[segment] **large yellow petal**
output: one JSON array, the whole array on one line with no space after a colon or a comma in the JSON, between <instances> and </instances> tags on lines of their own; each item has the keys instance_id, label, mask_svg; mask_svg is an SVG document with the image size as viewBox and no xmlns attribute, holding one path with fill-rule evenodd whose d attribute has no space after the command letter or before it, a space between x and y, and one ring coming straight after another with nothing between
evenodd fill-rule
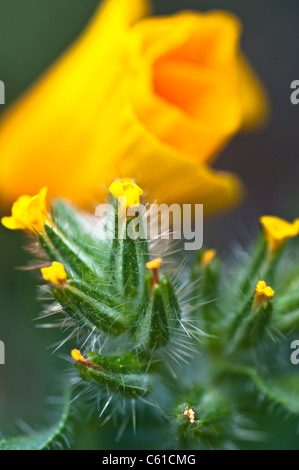
<instances>
[{"instance_id":1,"label":"large yellow petal","mask_svg":"<svg viewBox=\"0 0 299 470\"><path fill-rule=\"evenodd\" d=\"M91 151L96 151L99 159L109 158L109 155L104 155L99 148L95 148L94 142L97 138L97 133L101 131L102 120L108 118L102 108L107 108L110 99L109 92L113 93L117 81L121 75L122 59L121 55L122 45L129 27L142 16L147 13L148 5L146 0L108 0L102 5L89 26L79 39L37 83L5 114L0 127L0 195L5 204L10 204L21 193L36 193L41 186L48 186L50 196L59 195L70 196L69 184L73 185L72 173L77 172L77 168ZM76 181L78 194L80 194L80 181Z\"/></svg>"},{"instance_id":2,"label":"large yellow petal","mask_svg":"<svg viewBox=\"0 0 299 470\"><path fill-rule=\"evenodd\" d=\"M212 11L207 13L184 12L170 17L145 19L135 24L131 31L131 66L134 73L130 84L131 100L138 118L157 136L164 142L182 151L184 157L195 161L210 162L241 127L249 129L258 126L266 120L268 109L266 92L249 63L239 51L241 28L239 20L232 14L221 11Z\"/></svg>"},{"instance_id":3,"label":"large yellow petal","mask_svg":"<svg viewBox=\"0 0 299 470\"><path fill-rule=\"evenodd\" d=\"M11 216L4 216L6 217L2 217L1 222L3 226L11 230L24 229L24 224L21 223Z\"/></svg>"},{"instance_id":4,"label":"large yellow petal","mask_svg":"<svg viewBox=\"0 0 299 470\"><path fill-rule=\"evenodd\" d=\"M141 49L141 53L146 55L148 60L153 61L162 56L166 56L169 59L182 60L199 64L208 67L227 67L228 63L234 61L239 47L239 42L241 31L241 25L237 17L230 13L223 11L209 11L204 13L188 11L184 11L171 16L146 18L135 24L132 33L137 41L135 45Z\"/></svg>"},{"instance_id":5,"label":"large yellow petal","mask_svg":"<svg viewBox=\"0 0 299 470\"><path fill-rule=\"evenodd\" d=\"M139 120L165 143L181 151L184 158L202 162L206 162L216 155L240 128L242 121L242 109L238 89L238 71L236 65L240 32L240 24L234 16L224 12L213 11L206 13L197 13L187 12L169 17L145 19L137 23L131 30L131 66L134 71L130 85L130 97Z\"/></svg>"},{"instance_id":6,"label":"large yellow petal","mask_svg":"<svg viewBox=\"0 0 299 470\"><path fill-rule=\"evenodd\" d=\"M106 131L101 134L101 147L104 153L109 152L111 159L99 160L94 152L90 153L90 158L75 177L75 181L81 179L81 183L85 190L86 200L101 200L107 193L107 188L116 175L121 178L129 177L136 180L138 184L145 192L146 199L157 199L158 203L162 202L169 203L203 203L205 214L224 209L232 206L242 198L243 188L238 178L234 175L223 172L216 172L205 165L182 158L181 153L167 145L163 144L136 119L132 108L128 104L123 115L115 112L114 126L119 126L117 133L123 137L112 143L113 135L108 136L111 129L108 125ZM76 200L76 190L74 186L72 199ZM101 188L99 183L103 183ZM107 138L106 142L103 136ZM93 188L93 192L89 188Z\"/></svg>"},{"instance_id":7,"label":"large yellow petal","mask_svg":"<svg viewBox=\"0 0 299 470\"><path fill-rule=\"evenodd\" d=\"M268 121L270 114L270 105L266 90L262 83L254 71L247 58L242 54L239 55L239 72L240 94L240 98L243 111L243 130L251 130L264 124Z\"/></svg>"},{"instance_id":8,"label":"large yellow petal","mask_svg":"<svg viewBox=\"0 0 299 470\"><path fill-rule=\"evenodd\" d=\"M101 201L114 177L126 177L135 178L139 185L148 191L149 196L164 202L204 203L206 213L232 205L240 197L241 185L234 176L215 172L203 165L188 160L188 156L160 141L139 121L128 97L129 84L124 71L127 65L122 53L128 27L145 11L143 0L109 0L103 10L99 11L91 25L75 45L50 70L5 116L0 129L0 191L3 201L10 203L21 193L35 193L42 186L48 186L50 196L64 196L84 205L97 200Z\"/></svg>"}]
</instances>

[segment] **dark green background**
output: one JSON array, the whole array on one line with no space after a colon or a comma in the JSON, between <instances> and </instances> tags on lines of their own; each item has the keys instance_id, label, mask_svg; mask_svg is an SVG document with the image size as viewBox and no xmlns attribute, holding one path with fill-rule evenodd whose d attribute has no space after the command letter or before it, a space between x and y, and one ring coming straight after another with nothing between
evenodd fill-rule
<instances>
[{"instance_id":1,"label":"dark green background","mask_svg":"<svg viewBox=\"0 0 299 470\"><path fill-rule=\"evenodd\" d=\"M169 14L186 8L201 10L220 8L235 12L244 23L243 48L268 89L272 107L272 118L268 127L254 134L240 135L235 138L218 159L215 166L238 173L246 184L248 195L241 207L206 224L204 236L206 244L220 249L227 248L233 239L246 242L256 229L258 216L264 213L271 213L290 218L298 217L299 143L298 135L299 123L299 107L290 103L290 83L299 77L299 30L298 26L299 10L299 0L155 0L154 5L157 14ZM36 279L33 274L13 269L28 263L29 256L23 249L24 237L0 227L0 338L6 344L6 366L0 366L0 428L9 432L14 430L20 420L33 425L41 423L47 416L44 412L47 396L57 393L56 379L59 372L66 374L68 366L57 354L53 356L47 346L55 341L60 335L59 331L39 330L33 320L38 314L42 304L36 302ZM77 36L89 19L99 2L95 0L0 0L0 79L6 84L6 100L8 104L32 83L40 74ZM264 425L278 430L271 446L290 448L299 448L295 421L289 426L278 418ZM0 113L6 107L0 106Z\"/></svg>"}]
</instances>

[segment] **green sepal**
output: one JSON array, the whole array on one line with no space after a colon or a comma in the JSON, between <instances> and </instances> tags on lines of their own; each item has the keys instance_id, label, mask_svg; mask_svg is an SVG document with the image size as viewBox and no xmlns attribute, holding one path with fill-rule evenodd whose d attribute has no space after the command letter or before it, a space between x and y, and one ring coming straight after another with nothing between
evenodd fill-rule
<instances>
[{"instance_id":1,"label":"green sepal","mask_svg":"<svg viewBox=\"0 0 299 470\"><path fill-rule=\"evenodd\" d=\"M268 247L268 243L263 233L261 233L258 238L252 250L252 251L243 271L239 289L240 294L249 295L250 291L253 291L256 284L256 280L260 277L260 273L264 262L267 256Z\"/></svg>"},{"instance_id":2,"label":"green sepal","mask_svg":"<svg viewBox=\"0 0 299 470\"><path fill-rule=\"evenodd\" d=\"M200 304L196 309L196 320L199 320L203 330L209 335L217 335L222 313L215 299L217 299L219 295L220 262L215 256L210 262L205 265L201 265L201 260L206 250L202 248L197 255L197 262L193 267L191 273L191 281L198 281L194 293L196 299L200 298ZM211 343L216 342L210 336L206 338L206 342Z\"/></svg>"},{"instance_id":3,"label":"green sepal","mask_svg":"<svg viewBox=\"0 0 299 470\"><path fill-rule=\"evenodd\" d=\"M145 264L148 259L148 251L147 240L138 238L135 240L131 238L128 234L129 227L133 220L129 219L124 220L124 222L119 224L119 215L116 211L115 218L115 234L112 246L110 264L111 262L111 267L112 277L115 281L116 290L125 297L135 299L137 296L142 299L143 291L143 282L146 272ZM141 227L140 237L144 235Z\"/></svg>"},{"instance_id":4,"label":"green sepal","mask_svg":"<svg viewBox=\"0 0 299 470\"><path fill-rule=\"evenodd\" d=\"M92 383L109 390L111 392L119 392L122 394L132 397L142 396L149 392L151 388L150 380L149 376L145 374L141 375L135 374L121 374L113 373L99 367L99 369L92 368L76 362L75 366L79 370L80 376L84 381Z\"/></svg>"},{"instance_id":5,"label":"green sepal","mask_svg":"<svg viewBox=\"0 0 299 470\"><path fill-rule=\"evenodd\" d=\"M233 318L230 324L228 325L227 329L228 333L228 337L224 338L225 342L224 345L226 343L231 344L232 339L235 337L239 328L242 328L242 323L249 317L254 301L255 297L253 293L249 299L245 302L241 309Z\"/></svg>"},{"instance_id":6,"label":"green sepal","mask_svg":"<svg viewBox=\"0 0 299 470\"><path fill-rule=\"evenodd\" d=\"M136 335L136 339L142 349L147 350L154 350L168 343L169 337L169 328L167 320L167 316L164 302L160 286L156 285L153 287L149 305L142 319L139 320L138 327Z\"/></svg>"},{"instance_id":7,"label":"green sepal","mask_svg":"<svg viewBox=\"0 0 299 470\"><path fill-rule=\"evenodd\" d=\"M288 295L280 295L277 299L275 303L275 313L278 315L284 315L299 309L299 293L292 293Z\"/></svg>"},{"instance_id":8,"label":"green sepal","mask_svg":"<svg viewBox=\"0 0 299 470\"><path fill-rule=\"evenodd\" d=\"M178 300L171 283L167 276L163 274L160 277L160 284L155 284L151 285L150 280L152 280L151 272L147 277L145 300L140 309L140 315L137 321L137 325L135 338L140 347L145 351L157 349L166 345L171 337L178 328L181 314Z\"/></svg>"},{"instance_id":9,"label":"green sepal","mask_svg":"<svg viewBox=\"0 0 299 470\"><path fill-rule=\"evenodd\" d=\"M108 371L112 373L133 374L143 374L148 364L142 362L142 360L135 352L116 355L100 355L91 351L87 353L88 360Z\"/></svg>"},{"instance_id":10,"label":"green sepal","mask_svg":"<svg viewBox=\"0 0 299 470\"><path fill-rule=\"evenodd\" d=\"M296 293L290 293L289 295L279 296L276 301L274 307L274 313L273 324L275 328L284 333L290 332L295 330L299 328L299 295Z\"/></svg>"},{"instance_id":11,"label":"green sepal","mask_svg":"<svg viewBox=\"0 0 299 470\"><path fill-rule=\"evenodd\" d=\"M257 342L265 337L266 329L269 326L273 310L273 306L271 300L267 300L259 306L256 306L254 301L248 312L251 301L246 305L246 310L247 315L244 313L240 319L231 343L231 350L234 352L240 349L248 348L257 344Z\"/></svg>"},{"instance_id":12,"label":"green sepal","mask_svg":"<svg viewBox=\"0 0 299 470\"><path fill-rule=\"evenodd\" d=\"M164 301L165 309L167 313L168 320L171 324L171 328L177 328L179 324L181 317L181 310L178 299L176 294L172 283L166 274L162 274L160 277L160 284L162 295Z\"/></svg>"},{"instance_id":13,"label":"green sepal","mask_svg":"<svg viewBox=\"0 0 299 470\"><path fill-rule=\"evenodd\" d=\"M280 260L285 249L285 245L283 244L278 250L273 253L269 252L265 261L263 268L261 272L261 278L267 280L267 284L271 284L275 281L275 277L277 266Z\"/></svg>"},{"instance_id":14,"label":"green sepal","mask_svg":"<svg viewBox=\"0 0 299 470\"><path fill-rule=\"evenodd\" d=\"M53 287L53 293L58 302L60 303L68 315L76 321L82 327L91 329L96 328L99 332L103 330L117 335L126 331L125 317L121 315L121 311L109 302L106 295L103 295L101 300L101 295L98 291L96 298L93 298L88 291L88 287L82 283L69 281L67 284L62 287ZM80 285L81 289L77 289Z\"/></svg>"},{"instance_id":15,"label":"green sepal","mask_svg":"<svg viewBox=\"0 0 299 470\"><path fill-rule=\"evenodd\" d=\"M110 294L108 290L101 290L95 286L91 286L82 281L75 279L69 279L68 284L75 289L82 292L85 296L90 298L96 301L101 303L105 303L109 308L115 309L121 310L121 302L117 300L117 297Z\"/></svg>"},{"instance_id":16,"label":"green sepal","mask_svg":"<svg viewBox=\"0 0 299 470\"><path fill-rule=\"evenodd\" d=\"M109 259L109 249L111 249L112 241L107 235L104 240L97 238L95 231L95 226L89 223L88 219L71 205L61 200L57 200L54 204L54 208L52 216L54 222L58 229L63 235L72 245L80 247L80 253L84 252L89 257L94 260L94 264L102 264Z\"/></svg>"},{"instance_id":17,"label":"green sepal","mask_svg":"<svg viewBox=\"0 0 299 470\"><path fill-rule=\"evenodd\" d=\"M81 251L79 246L77 247L70 243L57 229L45 224L44 230L46 232L39 235L40 243L48 255L51 261L56 261L63 264L68 274L73 277L75 276L91 283L97 283L101 282L101 271L97 266L97 270L95 270L95 266L92 259Z\"/></svg>"},{"instance_id":18,"label":"green sepal","mask_svg":"<svg viewBox=\"0 0 299 470\"><path fill-rule=\"evenodd\" d=\"M299 327L299 309L296 310L291 312L283 315L278 315L273 318L273 326L275 327L274 332L278 330L281 333L285 334L290 333L294 331L298 331Z\"/></svg>"}]
</instances>

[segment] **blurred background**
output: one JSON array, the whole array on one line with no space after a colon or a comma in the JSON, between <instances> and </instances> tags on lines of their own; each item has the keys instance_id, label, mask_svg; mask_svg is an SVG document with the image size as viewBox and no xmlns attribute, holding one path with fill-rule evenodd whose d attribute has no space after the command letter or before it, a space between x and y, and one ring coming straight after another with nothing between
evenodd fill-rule
<instances>
[{"instance_id":1,"label":"blurred background","mask_svg":"<svg viewBox=\"0 0 299 470\"><path fill-rule=\"evenodd\" d=\"M270 123L258 132L239 135L229 144L216 161L214 167L237 173L243 181L247 189L246 197L241 206L228 213L206 222L204 229L204 243L223 253L228 250L233 239L245 244L256 230L258 216L262 214L273 214L292 219L299 216L299 106L290 104L291 82L299 78L299 30L298 26L299 10L299 0L242 0L153 0L155 14L169 14L185 9L199 10L222 9L235 13L243 23L242 47L266 87L271 101L272 115ZM60 356L63 352L54 355L48 347L56 341L59 332L38 329L34 321L43 305L36 301L37 288L35 275L15 268L27 264L30 257L23 248L25 244L23 234L9 232L0 226L0 340L4 341L6 348L6 365L0 365L0 430L9 434L19 427L41 425L47 418L44 411L48 397L57 393L56 378L59 374L67 373L67 365ZM0 113L46 69L77 36L88 21L98 4L97 0L0 0L0 79L6 84L6 105L0 105ZM299 442L294 419L282 424L278 417L262 421L262 428L276 430L270 445L274 448L299 448Z\"/></svg>"}]
</instances>

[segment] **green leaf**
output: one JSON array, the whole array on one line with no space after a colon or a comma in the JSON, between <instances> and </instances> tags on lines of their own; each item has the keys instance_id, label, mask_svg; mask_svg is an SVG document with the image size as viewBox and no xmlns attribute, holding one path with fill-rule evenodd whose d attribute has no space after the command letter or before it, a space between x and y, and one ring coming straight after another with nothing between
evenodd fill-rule
<instances>
[{"instance_id":1,"label":"green leaf","mask_svg":"<svg viewBox=\"0 0 299 470\"><path fill-rule=\"evenodd\" d=\"M29 435L22 435L7 439L0 440L0 450L45 450L58 447L60 448L64 447L64 448L68 447L65 435L68 430L67 427L70 416L71 407L70 404L70 398L71 394L69 389L63 399L63 404L59 412L59 416L56 423L43 430L34 432Z\"/></svg>"}]
</instances>

